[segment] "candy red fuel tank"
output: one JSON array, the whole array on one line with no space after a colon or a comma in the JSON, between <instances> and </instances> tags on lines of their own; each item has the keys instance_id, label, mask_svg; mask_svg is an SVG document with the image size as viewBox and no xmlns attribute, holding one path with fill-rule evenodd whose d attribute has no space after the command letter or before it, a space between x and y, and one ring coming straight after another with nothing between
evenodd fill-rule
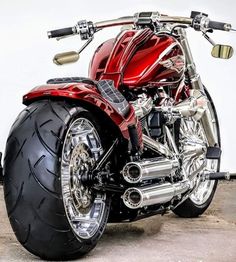
<instances>
[{"instance_id":1,"label":"candy red fuel tank","mask_svg":"<svg viewBox=\"0 0 236 262\"><path fill-rule=\"evenodd\" d=\"M185 68L185 59L182 48L175 38L166 34L155 34L149 29L144 29L142 30L134 30L124 31L119 35L117 39L111 39L99 46L94 55L90 65L89 76L93 79L113 79L117 88L118 86L124 85L130 88L137 88L150 85L160 85L173 84L179 82L183 76Z\"/></svg>"}]
</instances>

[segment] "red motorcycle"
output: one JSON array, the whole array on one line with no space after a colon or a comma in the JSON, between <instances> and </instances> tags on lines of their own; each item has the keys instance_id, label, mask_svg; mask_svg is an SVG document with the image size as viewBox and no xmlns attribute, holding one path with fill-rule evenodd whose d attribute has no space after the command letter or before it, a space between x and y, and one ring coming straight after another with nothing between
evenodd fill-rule
<instances>
[{"instance_id":1,"label":"red motorcycle","mask_svg":"<svg viewBox=\"0 0 236 262\"><path fill-rule=\"evenodd\" d=\"M123 26L120 34L115 38L108 40L98 47L91 61L88 78L80 77L71 77L51 79L44 85L36 87L23 97L23 103L27 106L19 115L12 127L7 142L4 163L4 189L7 211L13 229L19 242L30 252L44 259L67 259L78 258L93 249L104 232L107 222L130 222L157 214L163 214L171 210L180 217L196 217L202 214L209 206L216 190L218 180L235 178L227 172L219 172L221 152L220 135L216 111L212 99L197 73L186 34L186 29L191 28L202 33L205 38L213 45L212 56L220 58L229 58L234 54L231 46L215 45L209 34L214 30L233 31L230 24L211 21L206 13L192 12L190 17L178 17L163 15L158 12L141 12L133 16L95 23L84 20L78 22L76 26L48 32L49 38L61 38L79 34L82 40L88 40L78 52L73 51L59 54L54 57L54 62L59 65L77 61L81 52L93 39L95 33L107 27L116 26Z\"/></svg>"}]
</instances>

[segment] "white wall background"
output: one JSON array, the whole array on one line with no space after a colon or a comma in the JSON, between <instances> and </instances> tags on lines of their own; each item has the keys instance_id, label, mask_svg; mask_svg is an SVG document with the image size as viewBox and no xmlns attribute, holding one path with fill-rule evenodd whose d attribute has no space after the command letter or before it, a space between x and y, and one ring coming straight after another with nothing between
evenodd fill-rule
<instances>
[{"instance_id":1,"label":"white wall background","mask_svg":"<svg viewBox=\"0 0 236 262\"><path fill-rule=\"evenodd\" d=\"M133 14L139 11L158 11L171 15L189 16L191 10L203 11L210 14L212 20L231 22L236 29L236 2L232 0L217 1L213 0L171 0L167 1L155 0L121 0L117 1L109 0L88 1L72 0L42 0L38 1L22 0L0 0L0 124L0 151L4 150L7 137L10 127L17 115L24 107L21 103L23 95L34 86L45 83L47 79L54 77L73 76L87 76L88 65L93 52L101 42L115 35L120 29L107 29L97 34L94 42L85 50L77 64L58 67L51 62L55 53L64 51L77 50L81 44L79 37L69 38L58 42L54 40L48 40L46 34L47 30L76 25L77 20L86 19L96 21L119 17ZM189 38L199 73L212 96L218 111L221 127L223 153L222 170L236 171L236 107L236 85L235 81L236 73L236 56L230 60L226 61L213 59L210 54L211 46L198 32L189 32ZM213 38L218 43L225 43L233 45L236 50L236 33L215 32Z\"/></svg>"}]
</instances>

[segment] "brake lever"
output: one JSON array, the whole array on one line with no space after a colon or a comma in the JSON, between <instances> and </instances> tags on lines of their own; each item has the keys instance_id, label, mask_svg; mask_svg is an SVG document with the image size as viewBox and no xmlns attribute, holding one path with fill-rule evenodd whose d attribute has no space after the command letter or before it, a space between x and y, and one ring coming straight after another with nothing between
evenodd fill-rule
<instances>
[{"instance_id":1,"label":"brake lever","mask_svg":"<svg viewBox=\"0 0 236 262\"><path fill-rule=\"evenodd\" d=\"M57 37L56 40L58 41L68 38L72 36L75 36L73 35L69 35L65 36Z\"/></svg>"},{"instance_id":2,"label":"brake lever","mask_svg":"<svg viewBox=\"0 0 236 262\"><path fill-rule=\"evenodd\" d=\"M212 29L208 29L204 32L207 33L213 33L215 31Z\"/></svg>"}]
</instances>

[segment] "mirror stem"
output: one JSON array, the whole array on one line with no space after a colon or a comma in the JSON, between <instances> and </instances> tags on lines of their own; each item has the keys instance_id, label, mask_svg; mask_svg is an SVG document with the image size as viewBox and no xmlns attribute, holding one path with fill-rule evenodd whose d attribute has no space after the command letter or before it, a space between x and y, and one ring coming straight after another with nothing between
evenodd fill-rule
<instances>
[{"instance_id":1,"label":"mirror stem","mask_svg":"<svg viewBox=\"0 0 236 262\"><path fill-rule=\"evenodd\" d=\"M202 30L202 33L205 39L207 39L208 43L209 41L211 45L212 44L214 47L216 45L214 41L204 32Z\"/></svg>"},{"instance_id":2,"label":"mirror stem","mask_svg":"<svg viewBox=\"0 0 236 262\"><path fill-rule=\"evenodd\" d=\"M91 43L94 38L93 36L89 38L82 47L78 50L78 54L79 54Z\"/></svg>"}]
</instances>

